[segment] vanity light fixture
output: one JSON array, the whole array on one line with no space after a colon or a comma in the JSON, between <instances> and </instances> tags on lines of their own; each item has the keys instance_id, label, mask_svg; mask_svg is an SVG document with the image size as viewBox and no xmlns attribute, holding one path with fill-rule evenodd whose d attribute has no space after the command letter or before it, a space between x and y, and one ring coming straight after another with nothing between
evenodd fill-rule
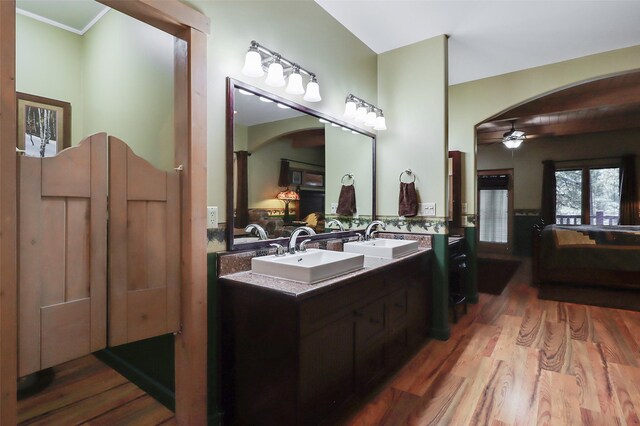
<instances>
[{"instance_id":1,"label":"vanity light fixture","mask_svg":"<svg viewBox=\"0 0 640 426\"><path fill-rule=\"evenodd\" d=\"M354 119L355 122L364 124L366 126L371 127L375 130L386 130L386 120L381 109L372 104L361 99L350 93L346 98L345 105L344 117L348 119Z\"/></svg>"},{"instance_id":2,"label":"vanity light fixture","mask_svg":"<svg viewBox=\"0 0 640 426\"><path fill-rule=\"evenodd\" d=\"M259 100L266 103L271 103L274 101L270 99L262 96L261 97L260 95Z\"/></svg>"},{"instance_id":3,"label":"vanity light fixture","mask_svg":"<svg viewBox=\"0 0 640 426\"><path fill-rule=\"evenodd\" d=\"M281 103L277 103L277 107L283 109L290 109L292 108L287 105Z\"/></svg>"},{"instance_id":4,"label":"vanity light fixture","mask_svg":"<svg viewBox=\"0 0 640 426\"><path fill-rule=\"evenodd\" d=\"M289 94L300 95L304 94L304 100L310 102L318 102L322 100L316 75L312 72L289 60L283 57L278 53L271 50L261 45L255 41L252 40L245 58L245 63L242 69L242 74L252 77L262 77L266 68L268 70L267 77L265 81L266 84L273 87L282 87L286 85L285 92ZM309 79L305 91L302 80L302 74L308 75ZM285 81L288 77L288 83Z\"/></svg>"},{"instance_id":5,"label":"vanity light fixture","mask_svg":"<svg viewBox=\"0 0 640 426\"><path fill-rule=\"evenodd\" d=\"M319 118L319 122L326 124L326 123L330 123L331 122L323 118Z\"/></svg>"}]
</instances>

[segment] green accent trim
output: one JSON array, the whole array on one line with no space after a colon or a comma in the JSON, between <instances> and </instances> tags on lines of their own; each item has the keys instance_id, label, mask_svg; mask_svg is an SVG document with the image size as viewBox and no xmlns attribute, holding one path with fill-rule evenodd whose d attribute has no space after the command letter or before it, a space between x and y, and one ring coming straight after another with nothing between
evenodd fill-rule
<instances>
[{"instance_id":1,"label":"green accent trim","mask_svg":"<svg viewBox=\"0 0 640 426\"><path fill-rule=\"evenodd\" d=\"M447 329L431 328L429 331L429 335L433 338L439 340L445 341L449 339L451 334L451 331L449 327L445 328Z\"/></svg>"},{"instance_id":2,"label":"green accent trim","mask_svg":"<svg viewBox=\"0 0 640 426\"><path fill-rule=\"evenodd\" d=\"M378 215L376 219L383 221L387 227L386 231L391 232L395 231L402 232L424 233L435 234L440 234L444 235L447 231L447 225L446 218L442 217L425 217L421 216L409 217L390 216Z\"/></svg>"},{"instance_id":3,"label":"green accent trim","mask_svg":"<svg viewBox=\"0 0 640 426\"><path fill-rule=\"evenodd\" d=\"M158 381L153 377L139 369L125 358L113 352L112 348L107 348L94 354L95 356L106 364L110 366L139 387L170 410L175 411L175 394L173 389L166 386Z\"/></svg>"},{"instance_id":4,"label":"green accent trim","mask_svg":"<svg viewBox=\"0 0 640 426\"><path fill-rule=\"evenodd\" d=\"M449 292L449 260L448 235L434 234L432 238L432 247L434 255L434 260L432 264L432 291L431 298L432 302L431 311L431 336L437 339L445 340L449 338L450 333L450 329L448 321L449 311L449 304L448 300Z\"/></svg>"},{"instance_id":5,"label":"green accent trim","mask_svg":"<svg viewBox=\"0 0 640 426\"><path fill-rule=\"evenodd\" d=\"M222 412L220 411L219 398L220 393L218 351L218 340L219 322L217 318L218 314L217 304L218 300L217 271L217 253L207 253L207 301L208 305L207 314L208 331L207 354L208 359L207 368L208 392L208 425L217 425L222 424Z\"/></svg>"},{"instance_id":6,"label":"green accent trim","mask_svg":"<svg viewBox=\"0 0 640 426\"><path fill-rule=\"evenodd\" d=\"M477 228L473 227L466 227L464 229L467 260L468 267L466 275L466 285L465 283L467 301L474 304L478 302L479 297L477 283L477 243L476 232Z\"/></svg>"}]
</instances>

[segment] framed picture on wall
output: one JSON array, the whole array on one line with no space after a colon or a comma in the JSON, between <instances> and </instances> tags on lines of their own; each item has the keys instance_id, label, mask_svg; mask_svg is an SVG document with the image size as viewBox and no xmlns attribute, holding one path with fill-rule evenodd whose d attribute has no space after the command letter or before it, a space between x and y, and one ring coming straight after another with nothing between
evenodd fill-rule
<instances>
[{"instance_id":1,"label":"framed picture on wall","mask_svg":"<svg viewBox=\"0 0 640 426\"><path fill-rule=\"evenodd\" d=\"M301 185L302 181L302 171L297 171L295 170L291 172L291 184L294 185Z\"/></svg>"},{"instance_id":2,"label":"framed picture on wall","mask_svg":"<svg viewBox=\"0 0 640 426\"><path fill-rule=\"evenodd\" d=\"M35 157L49 157L54 156L63 149L70 146L71 132L71 104L63 101L17 92L16 95L17 99L18 137L17 148L23 151L25 155Z\"/></svg>"}]
</instances>

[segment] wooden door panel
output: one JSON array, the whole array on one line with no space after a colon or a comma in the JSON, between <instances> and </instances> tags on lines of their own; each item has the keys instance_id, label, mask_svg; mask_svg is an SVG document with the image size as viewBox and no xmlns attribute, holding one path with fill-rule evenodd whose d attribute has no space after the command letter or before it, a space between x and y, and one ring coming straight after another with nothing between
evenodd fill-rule
<instances>
[{"instance_id":1,"label":"wooden door panel","mask_svg":"<svg viewBox=\"0 0 640 426\"><path fill-rule=\"evenodd\" d=\"M42 350L41 368L47 368L85 355L91 352L91 341L90 337L91 331L91 302L89 298L69 302L41 308L41 322L42 336L41 340Z\"/></svg>"},{"instance_id":2,"label":"wooden door panel","mask_svg":"<svg viewBox=\"0 0 640 426\"><path fill-rule=\"evenodd\" d=\"M180 278L180 188L178 172L166 172L156 169L143 159L136 156L126 144L114 137L109 137L110 153L109 163L110 171L110 231L109 240L110 278L109 289L109 345L114 346L179 330Z\"/></svg>"},{"instance_id":3,"label":"wooden door panel","mask_svg":"<svg viewBox=\"0 0 640 426\"><path fill-rule=\"evenodd\" d=\"M65 151L63 155L47 158L42 163L42 195L49 197L78 197L89 198L91 195L91 183L88 166L91 164L91 149L70 149ZM102 161L106 161L105 157Z\"/></svg>"},{"instance_id":4,"label":"wooden door panel","mask_svg":"<svg viewBox=\"0 0 640 426\"><path fill-rule=\"evenodd\" d=\"M55 157L41 159L25 157L19 159L20 178L19 231L19 372L20 376L102 349L106 346L106 259L107 143L105 134L97 134L83 141L79 146L65 150Z\"/></svg>"},{"instance_id":5,"label":"wooden door panel","mask_svg":"<svg viewBox=\"0 0 640 426\"><path fill-rule=\"evenodd\" d=\"M135 291L129 291L127 296L128 330L128 337L129 341L136 341L167 333L167 288L155 288Z\"/></svg>"}]
</instances>

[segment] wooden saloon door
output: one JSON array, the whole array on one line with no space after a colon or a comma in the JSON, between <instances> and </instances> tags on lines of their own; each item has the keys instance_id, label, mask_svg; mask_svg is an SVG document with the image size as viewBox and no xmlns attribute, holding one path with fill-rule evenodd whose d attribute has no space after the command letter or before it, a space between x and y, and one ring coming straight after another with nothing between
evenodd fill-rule
<instances>
[{"instance_id":1,"label":"wooden saloon door","mask_svg":"<svg viewBox=\"0 0 640 426\"><path fill-rule=\"evenodd\" d=\"M179 177L176 172L169 173L158 170L136 155L120 140L109 136L109 148L106 134L100 133L84 140L79 146L65 150L55 157L45 158L20 157L19 257L19 376L25 375L105 348L107 342L107 317L109 323L109 345L114 346L176 331L179 327L180 281L180 200ZM109 241L107 245L107 200L109 200ZM109 263L109 281L107 285L107 259ZM109 301L109 311L107 316L107 293Z\"/></svg>"},{"instance_id":2,"label":"wooden saloon door","mask_svg":"<svg viewBox=\"0 0 640 426\"><path fill-rule=\"evenodd\" d=\"M109 345L114 346L177 331L180 325L180 185L178 172L165 172L157 169L135 154L125 143L114 137L109 137L110 190L109 217Z\"/></svg>"},{"instance_id":3,"label":"wooden saloon door","mask_svg":"<svg viewBox=\"0 0 640 426\"><path fill-rule=\"evenodd\" d=\"M106 344L107 181L107 135L103 133L86 138L79 146L65 150L56 157L44 158L19 157L19 377L90 353L104 348Z\"/></svg>"}]
</instances>

